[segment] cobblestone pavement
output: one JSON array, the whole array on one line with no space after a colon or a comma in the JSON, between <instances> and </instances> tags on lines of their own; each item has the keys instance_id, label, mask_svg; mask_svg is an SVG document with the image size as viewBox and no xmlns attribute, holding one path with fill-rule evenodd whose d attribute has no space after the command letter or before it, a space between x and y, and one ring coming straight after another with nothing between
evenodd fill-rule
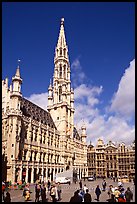
<instances>
[{"instance_id":1,"label":"cobblestone pavement","mask_svg":"<svg viewBox=\"0 0 137 204\"><path fill-rule=\"evenodd\" d=\"M76 184L72 183L71 185L67 184L61 184L62 188L62 200L59 202L69 202L71 197L78 188L79 190L79 183ZM96 185L97 187L98 183L102 190L102 179L98 179L95 181L82 181L83 186L85 183L86 185L89 189L89 193L91 194L92 198L92 202L98 202L94 199L96 199L95 191ZM21 190L9 190L9 191L11 195L11 202L25 202L25 200L23 196L22 195L23 191ZM124 188L130 187L133 193L133 201L131 202L135 202L135 185L131 182L127 183L124 183ZM31 184L30 187L31 192L32 190L31 196L31 200L27 202L34 202L35 200L35 191L34 184ZM100 198L100 202L106 202L106 201L108 198L107 190L106 188L106 192L102 191ZM110 179L106 179L107 185L107 187L111 184L115 187L117 186L117 182L112 182L114 181ZM52 202L51 201L49 194L48 193L48 198L49 198L48 202Z\"/></svg>"}]
</instances>

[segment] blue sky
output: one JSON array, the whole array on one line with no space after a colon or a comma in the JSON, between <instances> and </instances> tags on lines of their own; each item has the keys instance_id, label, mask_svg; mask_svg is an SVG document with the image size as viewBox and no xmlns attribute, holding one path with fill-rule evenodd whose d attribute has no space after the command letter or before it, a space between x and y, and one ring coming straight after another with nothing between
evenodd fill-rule
<instances>
[{"instance_id":1,"label":"blue sky","mask_svg":"<svg viewBox=\"0 0 137 204\"><path fill-rule=\"evenodd\" d=\"M47 100L45 99L49 84L50 79L53 75L54 67L53 58L54 60L54 52L58 37L60 25L60 18L65 17L65 29L67 44L69 49L69 53L71 68L71 74L72 84L75 89L75 104L76 112L75 121L79 129L83 117L87 127L88 139L95 143L99 136L104 140L111 139L115 141L115 135L122 134L129 132L126 137L121 136L121 141L128 143L134 138L134 81L128 79L134 77L135 39L135 4L132 2L107 2L103 3L99 2L76 2L78 3L70 2L53 2L49 3L45 2L35 2L27 3L23 2L13 3L2 3L2 78L8 77L10 85L11 79L15 72L17 65L17 58L21 59L21 75L23 80L22 89L23 96L26 97L42 106L39 102L40 101L46 104ZM122 131L116 132L114 128L114 119L124 125L118 128ZM90 110L90 114L83 115L82 111L82 107ZM125 108L121 102L126 100L127 105ZM103 128L97 133L99 126ZM109 133L106 128L112 129ZM82 95L82 90L85 94L86 95ZM86 94L86 91L92 95Z\"/></svg>"}]
</instances>

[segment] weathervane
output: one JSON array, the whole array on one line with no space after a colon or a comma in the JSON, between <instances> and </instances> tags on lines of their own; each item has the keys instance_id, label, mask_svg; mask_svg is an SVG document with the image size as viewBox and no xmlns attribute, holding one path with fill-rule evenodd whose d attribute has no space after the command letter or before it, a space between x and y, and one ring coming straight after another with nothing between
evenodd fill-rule
<instances>
[{"instance_id":1,"label":"weathervane","mask_svg":"<svg viewBox=\"0 0 137 204\"><path fill-rule=\"evenodd\" d=\"M18 68L20 64L20 61L22 60L18 59Z\"/></svg>"}]
</instances>

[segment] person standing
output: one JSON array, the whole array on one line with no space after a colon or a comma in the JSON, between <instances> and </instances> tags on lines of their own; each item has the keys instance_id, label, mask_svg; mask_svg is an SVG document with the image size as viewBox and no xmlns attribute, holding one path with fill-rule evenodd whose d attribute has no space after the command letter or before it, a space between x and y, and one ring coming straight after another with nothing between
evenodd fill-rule
<instances>
[{"instance_id":1,"label":"person standing","mask_svg":"<svg viewBox=\"0 0 137 204\"><path fill-rule=\"evenodd\" d=\"M4 202L11 202L11 199L10 194L11 193L7 192L5 198L4 197Z\"/></svg>"},{"instance_id":2,"label":"person standing","mask_svg":"<svg viewBox=\"0 0 137 204\"><path fill-rule=\"evenodd\" d=\"M97 197L97 201L99 201L99 196L100 198L101 191L99 187L99 186L98 184L95 190L95 193Z\"/></svg>"},{"instance_id":3,"label":"person standing","mask_svg":"<svg viewBox=\"0 0 137 204\"><path fill-rule=\"evenodd\" d=\"M40 192L40 185L38 184L36 184L35 189L35 202L39 202Z\"/></svg>"},{"instance_id":4,"label":"person standing","mask_svg":"<svg viewBox=\"0 0 137 204\"><path fill-rule=\"evenodd\" d=\"M61 199L61 193L62 191L60 183L58 181L57 189L58 197L58 201L62 200Z\"/></svg>"},{"instance_id":5,"label":"person standing","mask_svg":"<svg viewBox=\"0 0 137 204\"><path fill-rule=\"evenodd\" d=\"M52 186L51 184L50 195L52 199L52 201L53 203L57 201L58 200L57 189L55 185L53 184Z\"/></svg>"},{"instance_id":6,"label":"person standing","mask_svg":"<svg viewBox=\"0 0 137 204\"><path fill-rule=\"evenodd\" d=\"M103 189L104 192L106 189L106 183L105 178L102 183Z\"/></svg>"},{"instance_id":7,"label":"person standing","mask_svg":"<svg viewBox=\"0 0 137 204\"><path fill-rule=\"evenodd\" d=\"M121 193L117 187L115 187L114 194L115 198L115 202L119 202L118 201L119 196Z\"/></svg>"},{"instance_id":8,"label":"person standing","mask_svg":"<svg viewBox=\"0 0 137 204\"><path fill-rule=\"evenodd\" d=\"M80 179L79 186L80 184L80 189L82 189L82 181Z\"/></svg>"},{"instance_id":9,"label":"person standing","mask_svg":"<svg viewBox=\"0 0 137 204\"><path fill-rule=\"evenodd\" d=\"M4 201L4 199L5 195L4 197L5 187L5 182L2 182L2 197Z\"/></svg>"},{"instance_id":10,"label":"person standing","mask_svg":"<svg viewBox=\"0 0 137 204\"><path fill-rule=\"evenodd\" d=\"M44 183L41 187L41 196L42 202L46 202L46 189Z\"/></svg>"},{"instance_id":11,"label":"person standing","mask_svg":"<svg viewBox=\"0 0 137 204\"><path fill-rule=\"evenodd\" d=\"M86 191L88 188L86 185L85 183L83 189L85 194L86 192Z\"/></svg>"},{"instance_id":12,"label":"person standing","mask_svg":"<svg viewBox=\"0 0 137 204\"><path fill-rule=\"evenodd\" d=\"M128 187L126 191L125 190L125 194L126 202L131 202L129 201L133 200L133 194L129 187Z\"/></svg>"},{"instance_id":13,"label":"person standing","mask_svg":"<svg viewBox=\"0 0 137 204\"><path fill-rule=\"evenodd\" d=\"M86 192L84 196L84 202L91 202L92 200L92 198L90 194L89 193L89 189L86 189Z\"/></svg>"},{"instance_id":14,"label":"person standing","mask_svg":"<svg viewBox=\"0 0 137 204\"><path fill-rule=\"evenodd\" d=\"M48 179L47 185L48 187L48 191L50 191L51 183Z\"/></svg>"}]
</instances>

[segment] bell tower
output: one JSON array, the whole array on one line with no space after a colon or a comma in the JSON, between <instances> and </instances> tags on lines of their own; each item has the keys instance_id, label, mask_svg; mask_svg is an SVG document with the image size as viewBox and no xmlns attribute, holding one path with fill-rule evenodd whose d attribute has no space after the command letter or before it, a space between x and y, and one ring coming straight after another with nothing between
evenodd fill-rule
<instances>
[{"instance_id":1,"label":"bell tower","mask_svg":"<svg viewBox=\"0 0 137 204\"><path fill-rule=\"evenodd\" d=\"M69 60L68 49L65 36L64 25L64 18L62 18L61 21L60 30L57 45L55 49L54 63L54 67L53 84L50 82L49 88L48 91L49 95L48 96L48 106L47 108L51 115L55 123L57 128L61 133L63 135L68 135L72 136L73 129L74 125L74 92L72 88L71 89L70 72L70 65Z\"/></svg>"}]
</instances>

